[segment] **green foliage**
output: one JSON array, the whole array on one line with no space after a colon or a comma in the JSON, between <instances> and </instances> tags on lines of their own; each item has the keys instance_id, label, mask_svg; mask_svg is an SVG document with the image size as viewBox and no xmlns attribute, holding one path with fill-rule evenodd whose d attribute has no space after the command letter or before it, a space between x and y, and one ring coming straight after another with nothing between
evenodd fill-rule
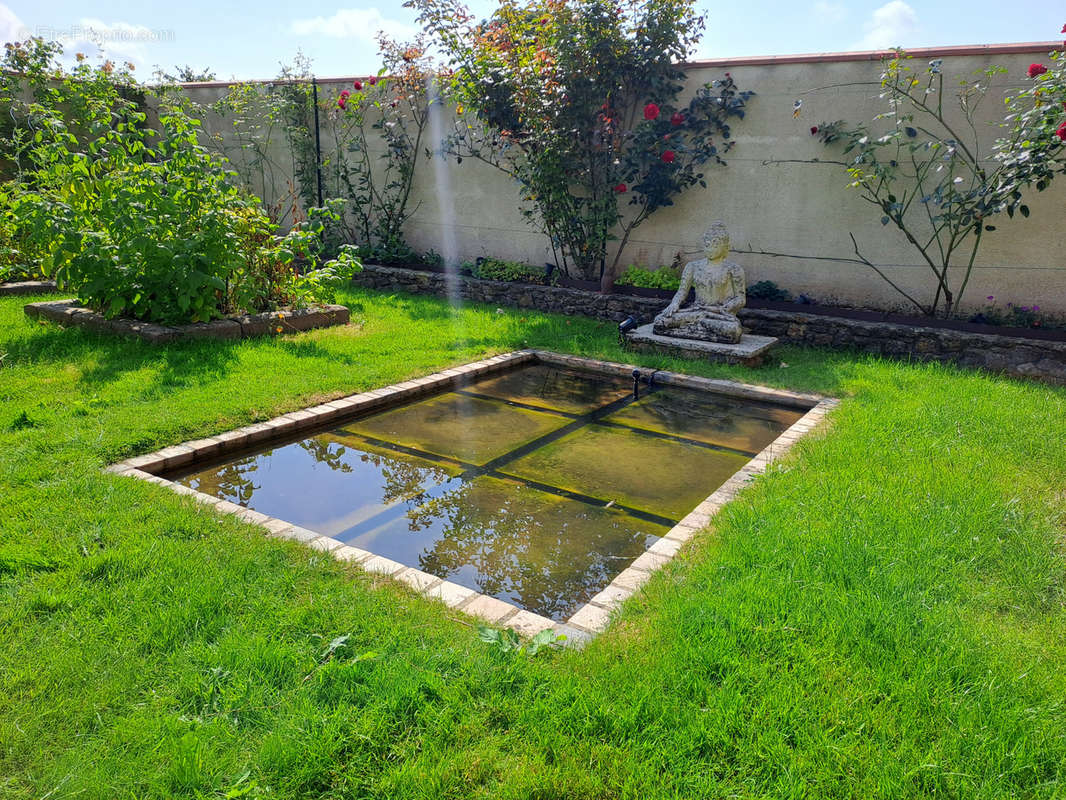
<instances>
[{"instance_id":1,"label":"green foliage","mask_svg":"<svg viewBox=\"0 0 1066 800\"><path fill-rule=\"evenodd\" d=\"M170 94L159 99L152 121L142 107L144 93L123 83L111 69L79 63L70 74L51 75L28 104L18 102L17 85L2 96L12 109L24 112L33 137L12 136L8 142L20 176L0 198L9 210L1 220L41 258L42 271L76 292L83 302L111 317L122 315L159 322L194 322L237 311L256 311L301 304L326 294L340 277L358 266L346 252L341 260L321 265L323 231L337 213L328 209L279 240L275 226L261 210L258 199L235 188L227 163L200 146L198 121L188 115L186 105ZM46 63L38 61L38 74L44 74Z\"/></svg>"},{"instance_id":2,"label":"green foliage","mask_svg":"<svg viewBox=\"0 0 1066 800\"><path fill-rule=\"evenodd\" d=\"M984 324L1023 328L1047 329L1066 328L1066 320L1059 317L1041 312L1040 306L1035 304L1024 306L1009 302L1001 306L994 296L989 296L986 303L979 312L971 317L969 321Z\"/></svg>"},{"instance_id":3,"label":"green foliage","mask_svg":"<svg viewBox=\"0 0 1066 800\"><path fill-rule=\"evenodd\" d=\"M490 280L523 282L543 285L550 283L546 277L544 268L513 261L490 258L480 258L472 265L471 274L475 277Z\"/></svg>"},{"instance_id":4,"label":"green foliage","mask_svg":"<svg viewBox=\"0 0 1066 800\"><path fill-rule=\"evenodd\" d=\"M403 228L416 209L409 203L417 166L426 151L425 135L433 105L441 102L428 94L434 74L421 39L401 44L382 34L378 40L383 66L377 74L331 95L320 86L316 98L310 59L299 53L292 64L283 67L276 82L266 87L255 84L239 84L210 108L229 122L236 145L229 145L221 135L214 137L214 147L234 161L242 185L281 199L271 211L275 222L297 225L317 202L320 172L324 202L343 199L338 218L326 231L327 253L333 253L343 243L355 243L359 257L384 265L411 265L425 261L404 239ZM279 163L275 154L282 140L292 163ZM316 115L323 149L321 165L315 143ZM285 183L287 174L295 175L295 182Z\"/></svg>"},{"instance_id":5,"label":"green foliage","mask_svg":"<svg viewBox=\"0 0 1066 800\"><path fill-rule=\"evenodd\" d=\"M425 139L430 118L442 101L430 93L436 79L423 36L402 44L381 33L378 43L382 66L377 75L355 82L335 98L330 98L325 116L335 147L323 164L328 191L332 196L345 197L349 202L347 209L353 221L351 239L369 250L368 256L379 263L417 263L422 259L404 242L403 227L414 212L409 201L418 164L426 149Z\"/></svg>"},{"instance_id":6,"label":"green foliage","mask_svg":"<svg viewBox=\"0 0 1066 800\"><path fill-rule=\"evenodd\" d=\"M741 118L751 92L738 92L730 76L697 89L688 104L678 101L687 75L678 65L698 44L704 24L690 0L653 0L645 4L620 6L611 0L583 0L567 3L543 0L501 3L489 19L479 23L460 0L408 0L453 70L446 86L461 115L444 149L461 163L464 158L483 160L514 178L522 189L524 216L547 235L562 270L595 280L614 270L631 232L658 209L672 204L675 195L695 185L706 186L703 170L708 163L723 163L721 156L731 147L729 118ZM613 263L607 265L609 242L619 240Z\"/></svg>"},{"instance_id":7,"label":"green foliage","mask_svg":"<svg viewBox=\"0 0 1066 800\"><path fill-rule=\"evenodd\" d=\"M748 297L781 302L787 302L792 300L792 293L786 289L779 287L774 281L764 280L755 283L747 287L746 294Z\"/></svg>"},{"instance_id":8,"label":"green foliage","mask_svg":"<svg viewBox=\"0 0 1066 800\"><path fill-rule=\"evenodd\" d=\"M1048 54L1049 65L1040 65L1047 70L1031 77L1029 85L1019 94L1006 98L1007 114L1003 125L1009 132L996 142L995 157L1002 164L1010 182L1002 188L1004 192L1009 191L1006 210L1011 217L1016 210L1026 217L1030 214L1028 207L1022 203L1022 187L1034 186L1039 191L1044 191L1056 175L1066 173L1066 50L1057 50Z\"/></svg>"},{"instance_id":9,"label":"green foliage","mask_svg":"<svg viewBox=\"0 0 1066 800\"><path fill-rule=\"evenodd\" d=\"M25 190L25 186L17 181L12 180L0 184L0 283L11 281L40 280L46 277L42 263L44 254L39 246L31 241L23 221L16 214L17 197Z\"/></svg>"},{"instance_id":10,"label":"green foliage","mask_svg":"<svg viewBox=\"0 0 1066 800\"><path fill-rule=\"evenodd\" d=\"M1046 186L1049 158L1058 150L1049 143L1043 111L1016 125L1010 136L997 144L1000 154L1030 152L1003 158L990 167L977 131L976 114L988 92L990 79L1006 71L993 66L959 82L951 108L945 108L945 84L941 59L933 59L922 72L915 72L903 50L898 50L893 58L885 60L881 83L888 110L876 116L875 121L888 121L884 133L861 124L853 127L842 121L824 123L811 130L826 144L844 142L843 153L852 159L843 163L864 200L879 210L882 225L893 225L917 251L935 279L934 296L924 300L891 279L882 269L862 255L852 235L856 256L924 314L950 316L959 307L985 233L996 230L990 219L1005 209L1012 216L1016 206L1027 217L1030 210L1020 203L1020 188L1033 180ZM1043 131L1042 145L1034 149L1025 145L1031 124ZM1029 163L1033 154L1041 155L1036 164ZM950 271L954 268L961 277L955 281Z\"/></svg>"},{"instance_id":11,"label":"green foliage","mask_svg":"<svg viewBox=\"0 0 1066 800\"><path fill-rule=\"evenodd\" d=\"M557 635L550 628L539 632L523 645L515 629L498 629L482 625L477 628L479 641L488 643L499 653L506 656L514 656L525 655L529 657L534 657L543 650L558 646L567 639L565 635Z\"/></svg>"},{"instance_id":12,"label":"green foliage","mask_svg":"<svg viewBox=\"0 0 1066 800\"><path fill-rule=\"evenodd\" d=\"M680 283L680 272L673 267L663 266L654 270L642 268L636 265L630 265L618 278L615 282L616 285L669 290L677 290Z\"/></svg>"}]
</instances>

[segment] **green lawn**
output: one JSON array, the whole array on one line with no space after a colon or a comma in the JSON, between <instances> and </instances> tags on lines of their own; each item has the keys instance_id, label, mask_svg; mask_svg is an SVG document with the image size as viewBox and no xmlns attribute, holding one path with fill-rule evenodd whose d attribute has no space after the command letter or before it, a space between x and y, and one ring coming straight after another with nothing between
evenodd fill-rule
<instances>
[{"instance_id":1,"label":"green lawn","mask_svg":"<svg viewBox=\"0 0 1066 800\"><path fill-rule=\"evenodd\" d=\"M0 589L0 796L16 798L221 797L469 798L746 797L1066 797L1066 625L1063 521L1066 510L1066 390L930 365L913 365L848 354L782 348L776 361L757 371L633 356L618 349L612 324L478 307L455 313L438 300L353 291L340 298L353 308L353 326L264 341L184 344L166 349L28 322L19 297L0 304ZM204 509L157 486L100 472L111 461L461 362L528 345L841 396L829 433L802 441L785 464L757 481L633 600L609 631L586 648L512 657L479 642L469 620L408 591ZM350 636L333 658L321 658L331 639Z\"/></svg>"}]
</instances>

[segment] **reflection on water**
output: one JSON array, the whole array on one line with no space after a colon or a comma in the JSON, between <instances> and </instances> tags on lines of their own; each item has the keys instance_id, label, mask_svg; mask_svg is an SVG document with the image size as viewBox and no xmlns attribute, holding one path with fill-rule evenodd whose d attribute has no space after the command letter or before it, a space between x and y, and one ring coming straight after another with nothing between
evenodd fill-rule
<instances>
[{"instance_id":1,"label":"reflection on water","mask_svg":"<svg viewBox=\"0 0 1066 800\"><path fill-rule=\"evenodd\" d=\"M177 477L185 485L291 522L561 621L569 616L666 531L670 520L680 518L800 415L766 404L747 404L680 390L658 390L633 403L625 381L536 365L351 422L340 428Z\"/></svg>"}]
</instances>

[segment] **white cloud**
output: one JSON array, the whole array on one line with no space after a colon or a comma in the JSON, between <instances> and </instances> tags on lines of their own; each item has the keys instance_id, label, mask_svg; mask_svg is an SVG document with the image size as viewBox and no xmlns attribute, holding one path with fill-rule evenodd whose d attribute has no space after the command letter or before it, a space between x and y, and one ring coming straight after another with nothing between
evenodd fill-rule
<instances>
[{"instance_id":1,"label":"white cloud","mask_svg":"<svg viewBox=\"0 0 1066 800\"><path fill-rule=\"evenodd\" d=\"M30 31L10 8L3 4L0 4L0 44L10 42L22 41L28 38L32 35Z\"/></svg>"},{"instance_id":2,"label":"white cloud","mask_svg":"<svg viewBox=\"0 0 1066 800\"><path fill-rule=\"evenodd\" d=\"M876 9L865 26L866 33L857 45L857 49L882 49L908 45L911 39L919 30L917 15L913 8L903 0L893 0Z\"/></svg>"},{"instance_id":3,"label":"white cloud","mask_svg":"<svg viewBox=\"0 0 1066 800\"><path fill-rule=\"evenodd\" d=\"M832 24L842 22L848 15L847 7L841 3L827 2L827 0L819 0L814 5L813 10L815 17L821 22Z\"/></svg>"},{"instance_id":4,"label":"white cloud","mask_svg":"<svg viewBox=\"0 0 1066 800\"><path fill-rule=\"evenodd\" d=\"M410 38L417 34L417 29L413 26L398 20L386 18L377 7L365 9L338 9L330 18L321 16L294 20L289 28L295 35L319 35L337 38L353 38L370 43L374 42L379 31L383 32L391 37L402 40Z\"/></svg>"}]
</instances>

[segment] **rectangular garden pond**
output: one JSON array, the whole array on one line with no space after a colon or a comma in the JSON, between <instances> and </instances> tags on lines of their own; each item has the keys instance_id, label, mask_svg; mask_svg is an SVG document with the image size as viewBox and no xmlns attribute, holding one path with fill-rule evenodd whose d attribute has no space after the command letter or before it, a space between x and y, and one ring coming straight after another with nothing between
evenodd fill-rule
<instances>
[{"instance_id":1,"label":"rectangular garden pond","mask_svg":"<svg viewBox=\"0 0 1066 800\"><path fill-rule=\"evenodd\" d=\"M612 610L680 547L741 484L812 425L831 403L820 398L642 369L635 393L632 367L545 353L523 352L502 357L284 417L240 431L124 462L112 469L140 474L271 529L395 577L460 609L529 634L551 626L593 634L604 627Z\"/></svg>"}]
</instances>

